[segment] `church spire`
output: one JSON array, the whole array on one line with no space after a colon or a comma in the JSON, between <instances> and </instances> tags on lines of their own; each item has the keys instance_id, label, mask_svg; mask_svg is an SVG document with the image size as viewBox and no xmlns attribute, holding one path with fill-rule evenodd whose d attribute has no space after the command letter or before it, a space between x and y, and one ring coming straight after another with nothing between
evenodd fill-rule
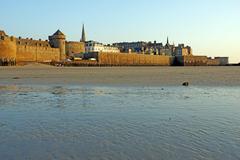
<instances>
[{"instance_id":1,"label":"church spire","mask_svg":"<svg viewBox=\"0 0 240 160\"><path fill-rule=\"evenodd\" d=\"M170 46L169 42L169 38L167 36L167 42L165 46L167 48L171 47Z\"/></svg>"},{"instance_id":2,"label":"church spire","mask_svg":"<svg viewBox=\"0 0 240 160\"><path fill-rule=\"evenodd\" d=\"M85 42L86 41L85 28L83 23L82 32L81 42Z\"/></svg>"}]
</instances>

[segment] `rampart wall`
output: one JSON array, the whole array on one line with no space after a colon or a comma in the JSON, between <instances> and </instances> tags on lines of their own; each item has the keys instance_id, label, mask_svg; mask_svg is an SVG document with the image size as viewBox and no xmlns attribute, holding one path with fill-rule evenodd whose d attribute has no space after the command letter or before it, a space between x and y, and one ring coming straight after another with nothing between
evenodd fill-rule
<instances>
[{"instance_id":1,"label":"rampart wall","mask_svg":"<svg viewBox=\"0 0 240 160\"><path fill-rule=\"evenodd\" d=\"M185 66L206 66L207 64L207 57L205 56L177 56L176 58L176 62L178 65Z\"/></svg>"},{"instance_id":2,"label":"rampart wall","mask_svg":"<svg viewBox=\"0 0 240 160\"><path fill-rule=\"evenodd\" d=\"M74 54L78 53L82 53L85 52L85 43L81 42L76 42L68 41L70 42L66 42L66 53L68 56Z\"/></svg>"},{"instance_id":3,"label":"rampart wall","mask_svg":"<svg viewBox=\"0 0 240 160\"><path fill-rule=\"evenodd\" d=\"M97 59L99 64L100 65L119 66L136 66L140 65L151 66L157 65L155 66L168 66L172 65L173 61L173 58L169 56L150 55L139 54L133 53L129 54L123 53L98 53Z\"/></svg>"},{"instance_id":4,"label":"rampart wall","mask_svg":"<svg viewBox=\"0 0 240 160\"><path fill-rule=\"evenodd\" d=\"M186 66L216 66L220 65L220 60L216 59L211 59L206 56L177 56L175 60L175 64L177 65Z\"/></svg>"},{"instance_id":5,"label":"rampart wall","mask_svg":"<svg viewBox=\"0 0 240 160\"><path fill-rule=\"evenodd\" d=\"M36 46L18 45L17 46L17 51L16 58L17 62L40 62L55 61L59 61L60 57L60 50L57 48L46 47Z\"/></svg>"},{"instance_id":6,"label":"rampart wall","mask_svg":"<svg viewBox=\"0 0 240 160\"><path fill-rule=\"evenodd\" d=\"M218 59L208 59L207 61L207 65L210 66L220 66L220 60Z\"/></svg>"}]
</instances>

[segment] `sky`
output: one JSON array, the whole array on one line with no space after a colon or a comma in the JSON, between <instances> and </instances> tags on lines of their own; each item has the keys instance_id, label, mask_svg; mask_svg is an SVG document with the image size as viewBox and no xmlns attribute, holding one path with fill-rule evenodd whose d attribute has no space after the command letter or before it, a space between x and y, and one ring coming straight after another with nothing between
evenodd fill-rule
<instances>
[{"instance_id":1,"label":"sky","mask_svg":"<svg viewBox=\"0 0 240 160\"><path fill-rule=\"evenodd\" d=\"M167 37L169 37L170 42L175 44L184 43L191 46L195 55L207 55L212 57L217 56L230 56L230 62L240 62L240 0L154 0L1 0L0 21L0 30L4 30L9 35L13 35L17 37L21 37L39 39L46 39L58 29L65 33L68 41L80 41L82 25L84 22L87 38L89 40L94 40L108 44L108 43L128 41L155 41L166 43Z\"/></svg>"}]
</instances>

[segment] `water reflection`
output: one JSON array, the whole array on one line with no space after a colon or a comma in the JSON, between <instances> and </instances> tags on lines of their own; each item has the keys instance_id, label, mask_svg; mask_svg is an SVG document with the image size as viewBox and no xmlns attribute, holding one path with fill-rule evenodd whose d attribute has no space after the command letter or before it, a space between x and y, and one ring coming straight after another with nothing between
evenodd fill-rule
<instances>
[{"instance_id":1,"label":"water reflection","mask_svg":"<svg viewBox=\"0 0 240 160\"><path fill-rule=\"evenodd\" d=\"M54 96L54 102L56 102L56 107L60 109L64 109L65 107L64 101L65 97L63 97L67 94L67 90L61 86L57 86L52 88L52 92L51 92Z\"/></svg>"}]
</instances>

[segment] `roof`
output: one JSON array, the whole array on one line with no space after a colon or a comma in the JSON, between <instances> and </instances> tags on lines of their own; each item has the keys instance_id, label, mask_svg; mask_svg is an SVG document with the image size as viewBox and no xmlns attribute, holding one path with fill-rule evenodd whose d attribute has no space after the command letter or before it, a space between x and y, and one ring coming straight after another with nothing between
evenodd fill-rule
<instances>
[{"instance_id":1,"label":"roof","mask_svg":"<svg viewBox=\"0 0 240 160\"><path fill-rule=\"evenodd\" d=\"M59 30L58 30L52 35L65 35Z\"/></svg>"},{"instance_id":2,"label":"roof","mask_svg":"<svg viewBox=\"0 0 240 160\"><path fill-rule=\"evenodd\" d=\"M5 36L6 35L4 31L0 30L0 35Z\"/></svg>"}]
</instances>

